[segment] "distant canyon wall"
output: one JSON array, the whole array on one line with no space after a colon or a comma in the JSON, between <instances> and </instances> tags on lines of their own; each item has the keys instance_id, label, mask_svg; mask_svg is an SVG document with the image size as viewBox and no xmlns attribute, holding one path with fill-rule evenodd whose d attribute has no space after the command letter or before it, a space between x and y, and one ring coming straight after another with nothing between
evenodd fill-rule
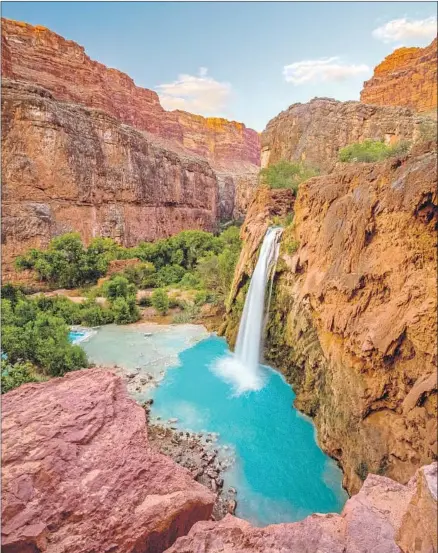
<instances>
[{"instance_id":1,"label":"distant canyon wall","mask_svg":"<svg viewBox=\"0 0 438 553\"><path fill-rule=\"evenodd\" d=\"M331 172L337 166L339 149L355 142L361 142L367 139L382 140L389 144L404 140L416 140L424 125L433 124L426 118L418 115L408 108L367 105L359 102L342 102L326 98L316 98L307 103L292 105L269 122L261 137L262 154L261 161L263 167L276 163L282 159L290 161L301 161L324 172Z\"/></svg>"},{"instance_id":2,"label":"distant canyon wall","mask_svg":"<svg viewBox=\"0 0 438 553\"><path fill-rule=\"evenodd\" d=\"M50 91L56 99L102 110L126 124L176 142L182 145L188 150L207 159L219 168L240 170L244 167L258 166L260 158L259 136L256 131L246 128L244 124L220 118L208 118L178 110L170 111L163 110L156 92L137 86L129 76L122 72L92 60L87 56L83 47L72 41L67 40L46 28L2 18L2 75L12 79L38 84Z\"/></svg>"},{"instance_id":3,"label":"distant canyon wall","mask_svg":"<svg viewBox=\"0 0 438 553\"><path fill-rule=\"evenodd\" d=\"M78 231L86 242L95 236L108 236L127 246L133 246L141 240L154 240L189 228L215 230L218 197L217 180L214 170L206 160L192 155L187 156L168 149L156 142L152 135L137 130L122 123L104 112L58 101L47 91L39 87L4 79L2 89L2 227L3 261L10 264L14 257L30 247L45 247L52 236L71 231Z\"/></svg>"},{"instance_id":4,"label":"distant canyon wall","mask_svg":"<svg viewBox=\"0 0 438 553\"><path fill-rule=\"evenodd\" d=\"M53 236L66 231L79 231L85 242L98 235L111 236L128 247L142 240L154 240L187 229L216 230L220 221L242 218L258 179L260 149L259 134L240 123L218 118L207 118L180 111L167 112L163 109L155 92L136 86L129 76L89 59L82 47L42 27L2 19L2 146L3 210L2 234L4 273L11 269L14 257L30 247L46 245Z\"/></svg>"},{"instance_id":5,"label":"distant canyon wall","mask_svg":"<svg viewBox=\"0 0 438 553\"><path fill-rule=\"evenodd\" d=\"M424 48L413 47L409 48L404 47L397 49L387 57L375 68L373 77L365 83L360 98L363 103L389 106L403 106L418 112L432 112L436 117L437 101L437 38L430 45Z\"/></svg>"}]
</instances>

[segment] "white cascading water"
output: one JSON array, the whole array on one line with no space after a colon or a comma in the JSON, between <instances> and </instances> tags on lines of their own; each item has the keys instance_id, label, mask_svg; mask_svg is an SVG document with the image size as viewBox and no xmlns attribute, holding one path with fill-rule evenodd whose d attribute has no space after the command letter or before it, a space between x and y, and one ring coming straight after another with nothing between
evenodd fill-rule
<instances>
[{"instance_id":1,"label":"white cascading water","mask_svg":"<svg viewBox=\"0 0 438 553\"><path fill-rule=\"evenodd\" d=\"M277 227L270 227L267 231L264 238L257 263L250 283L239 328L235 351L233 355L220 359L213 368L216 373L234 386L236 393L240 394L246 391L260 389L263 385L263 380L259 367L264 321L266 297L266 289L270 279L274 274L279 252L279 239L284 229ZM269 299L271 290L271 285L269 293Z\"/></svg>"}]
</instances>

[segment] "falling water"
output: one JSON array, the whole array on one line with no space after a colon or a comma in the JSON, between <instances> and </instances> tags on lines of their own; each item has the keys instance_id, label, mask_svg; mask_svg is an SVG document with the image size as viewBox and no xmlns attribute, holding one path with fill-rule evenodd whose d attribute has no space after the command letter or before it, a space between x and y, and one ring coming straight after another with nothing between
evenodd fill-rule
<instances>
[{"instance_id":1,"label":"falling water","mask_svg":"<svg viewBox=\"0 0 438 553\"><path fill-rule=\"evenodd\" d=\"M260 356L262 345L262 337L264 321L266 290L270 277L274 272L279 252L279 239L282 233L282 229L278 227L272 227L267 230L264 238L257 263L250 283L239 328L235 351L234 355L219 360L213 369L221 377L233 384L238 394L250 390L260 389L263 385L263 380L259 368Z\"/></svg>"}]
</instances>

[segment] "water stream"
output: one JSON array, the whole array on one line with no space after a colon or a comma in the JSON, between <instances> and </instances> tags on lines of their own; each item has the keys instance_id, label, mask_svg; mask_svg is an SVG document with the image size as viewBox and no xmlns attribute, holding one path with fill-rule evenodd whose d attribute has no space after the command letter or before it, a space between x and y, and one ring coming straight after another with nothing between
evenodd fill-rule
<instances>
[{"instance_id":1,"label":"water stream","mask_svg":"<svg viewBox=\"0 0 438 553\"><path fill-rule=\"evenodd\" d=\"M268 300L268 306L272 284L272 280L279 252L279 242L282 232L281 227L270 227L266 233L260 251L256 266L252 275L239 327L238 335L234 354L230 354L219 360L214 369L217 373L233 386L237 395L252 390L259 390L264 386L263 375L259 368L260 357L263 343L263 331L265 319L266 291L271 276L271 281Z\"/></svg>"}]
</instances>

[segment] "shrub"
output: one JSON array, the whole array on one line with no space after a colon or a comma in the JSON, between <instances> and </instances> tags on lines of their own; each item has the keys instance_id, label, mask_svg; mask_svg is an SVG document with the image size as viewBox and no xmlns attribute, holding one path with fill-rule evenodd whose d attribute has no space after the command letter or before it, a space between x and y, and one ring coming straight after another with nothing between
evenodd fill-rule
<instances>
[{"instance_id":1,"label":"shrub","mask_svg":"<svg viewBox=\"0 0 438 553\"><path fill-rule=\"evenodd\" d=\"M103 293L110 301L114 300L118 298L122 298L135 297L136 289L134 285L129 283L128 279L120 275L116 275L111 279L103 284Z\"/></svg>"},{"instance_id":2,"label":"shrub","mask_svg":"<svg viewBox=\"0 0 438 553\"><path fill-rule=\"evenodd\" d=\"M38 377L35 372L35 369L29 362L12 364L5 360L1 360L1 393L3 394L25 383L33 382L37 382L41 380L41 377Z\"/></svg>"},{"instance_id":3,"label":"shrub","mask_svg":"<svg viewBox=\"0 0 438 553\"><path fill-rule=\"evenodd\" d=\"M168 312L169 306L169 301L168 297L166 293L163 289L159 288L154 291L151 297L151 302L153 306L160 314L164 315Z\"/></svg>"},{"instance_id":4,"label":"shrub","mask_svg":"<svg viewBox=\"0 0 438 553\"><path fill-rule=\"evenodd\" d=\"M194 321L199 315L200 310L198 306L192 303L187 303L182 307L184 307L182 312L176 314L173 318L173 322L176 324L186 324Z\"/></svg>"},{"instance_id":5,"label":"shrub","mask_svg":"<svg viewBox=\"0 0 438 553\"><path fill-rule=\"evenodd\" d=\"M180 282L186 272L184 268L178 265L169 265L161 268L157 273L155 281L155 286L162 287Z\"/></svg>"},{"instance_id":6,"label":"shrub","mask_svg":"<svg viewBox=\"0 0 438 553\"><path fill-rule=\"evenodd\" d=\"M410 142L406 141L401 141L391 146L387 145L383 141L371 140L366 140L360 143L354 143L342 148L339 152L339 160L342 162L376 162L381 161L390 157L406 154L410 148Z\"/></svg>"},{"instance_id":7,"label":"shrub","mask_svg":"<svg viewBox=\"0 0 438 553\"><path fill-rule=\"evenodd\" d=\"M114 322L117 324L127 324L135 322L139 319L140 315L138 308L135 302L135 298L131 297L126 298L122 297L117 297L112 304L112 310L114 317Z\"/></svg>"},{"instance_id":8,"label":"shrub","mask_svg":"<svg viewBox=\"0 0 438 553\"><path fill-rule=\"evenodd\" d=\"M279 162L261 170L260 175L261 182L271 188L290 188L297 194L299 184L312 177L318 175L318 171L299 162L289 162L285 160L278 161Z\"/></svg>"},{"instance_id":9,"label":"shrub","mask_svg":"<svg viewBox=\"0 0 438 553\"><path fill-rule=\"evenodd\" d=\"M143 296L138 300L138 304L143 307L148 307L152 305L151 298L148 296Z\"/></svg>"}]
</instances>

